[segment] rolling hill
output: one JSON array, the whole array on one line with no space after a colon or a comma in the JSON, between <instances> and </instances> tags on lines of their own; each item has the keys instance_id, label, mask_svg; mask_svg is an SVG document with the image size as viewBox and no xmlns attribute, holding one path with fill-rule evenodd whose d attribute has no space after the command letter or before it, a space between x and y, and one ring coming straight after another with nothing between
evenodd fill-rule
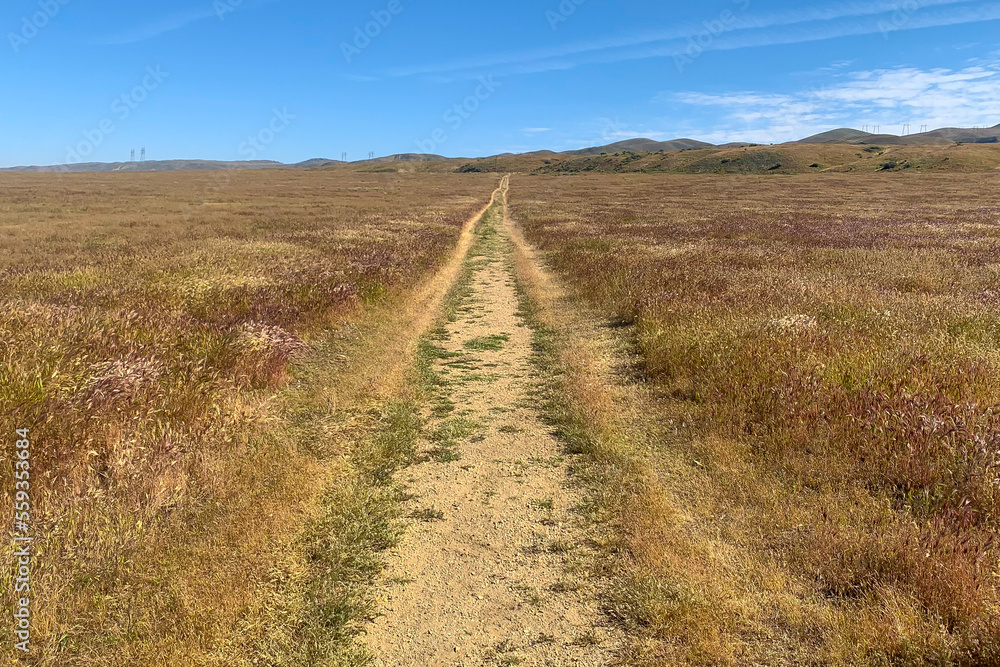
<instances>
[{"instance_id":1,"label":"rolling hill","mask_svg":"<svg viewBox=\"0 0 1000 667\"><path fill-rule=\"evenodd\" d=\"M906 145L912 146L925 145L947 145L959 143L1000 143L1000 124L991 128L943 128L926 132L906 135L877 134L846 128L837 129L811 136L793 143L807 144Z\"/></svg>"},{"instance_id":2,"label":"rolling hill","mask_svg":"<svg viewBox=\"0 0 1000 667\"><path fill-rule=\"evenodd\" d=\"M605 145L561 152L542 150L515 155L510 153L480 158L449 158L434 154L403 153L347 163L324 158L316 158L293 164L270 161L220 161L192 159L13 167L0 170L10 172L100 172L207 171L231 169L296 169L349 167L368 171L499 171L580 172L681 171L685 173L803 173L820 170L881 171L908 169L960 169L978 171L995 169L993 152L959 152L946 154L931 148L952 150L967 145L1000 145L1000 128L1000 124L989 128L942 128L926 132L906 135L876 134L848 128L835 129L789 143L769 146L739 142L716 145L688 138L665 141L637 138ZM925 149L888 155L890 147ZM887 158L874 169L872 159L883 156ZM868 147L859 154L856 147Z\"/></svg>"},{"instance_id":3,"label":"rolling hill","mask_svg":"<svg viewBox=\"0 0 1000 667\"><path fill-rule=\"evenodd\" d=\"M784 175L814 173L870 173L893 172L928 173L935 172L988 173L1000 170L1000 143L975 143L939 145L875 145L867 146L838 143L820 144L795 143L770 146L754 146L731 148L716 147L665 153L634 153L626 152L589 156L564 156L539 163L522 159L521 170L542 174L617 173L744 174Z\"/></svg>"},{"instance_id":4,"label":"rolling hill","mask_svg":"<svg viewBox=\"0 0 1000 667\"><path fill-rule=\"evenodd\" d=\"M314 158L298 163L288 164L276 161L261 160L255 161L224 161L189 159L161 160L150 160L138 162L125 162L103 163L98 162L40 166L20 166L0 169L0 172L64 173L83 172L117 172L208 171L243 169L295 168L318 168L346 164L342 161L323 158ZM405 153L356 162L350 164L375 164L399 162L424 162L443 161L449 159L439 155Z\"/></svg>"},{"instance_id":5,"label":"rolling hill","mask_svg":"<svg viewBox=\"0 0 1000 667\"><path fill-rule=\"evenodd\" d=\"M637 152L648 152L652 153L714 147L713 144L685 138L662 142L649 139L637 138L602 146L585 148L580 150L568 151L562 154L585 156L626 151Z\"/></svg>"},{"instance_id":6,"label":"rolling hill","mask_svg":"<svg viewBox=\"0 0 1000 667\"><path fill-rule=\"evenodd\" d=\"M282 163L273 161L235 161L231 162L189 159L191 160L180 159L176 160L151 160L139 162L91 163L80 163L44 166L29 166L0 169L2 171L45 173L54 172L70 173L75 172L114 172L118 171L129 172L190 171L211 171L225 169L255 169L278 168L289 166Z\"/></svg>"}]
</instances>

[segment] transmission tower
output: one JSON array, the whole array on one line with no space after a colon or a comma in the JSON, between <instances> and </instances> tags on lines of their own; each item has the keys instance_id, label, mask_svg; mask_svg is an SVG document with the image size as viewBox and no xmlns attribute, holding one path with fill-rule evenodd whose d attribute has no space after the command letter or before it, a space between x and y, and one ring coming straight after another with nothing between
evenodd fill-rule
<instances>
[{"instance_id":1,"label":"transmission tower","mask_svg":"<svg viewBox=\"0 0 1000 667\"><path fill-rule=\"evenodd\" d=\"M375 152L371 151L368 154L368 159L371 160L375 158Z\"/></svg>"},{"instance_id":2,"label":"transmission tower","mask_svg":"<svg viewBox=\"0 0 1000 667\"><path fill-rule=\"evenodd\" d=\"M348 154L347 152L343 152L342 155L342 161L345 162L347 161Z\"/></svg>"},{"instance_id":3,"label":"transmission tower","mask_svg":"<svg viewBox=\"0 0 1000 667\"><path fill-rule=\"evenodd\" d=\"M130 157L130 161L133 162L135 161L136 155L135 156L136 152L135 149L131 149Z\"/></svg>"},{"instance_id":4,"label":"transmission tower","mask_svg":"<svg viewBox=\"0 0 1000 667\"><path fill-rule=\"evenodd\" d=\"M140 161L144 162L146 158L146 148L142 146Z\"/></svg>"}]
</instances>

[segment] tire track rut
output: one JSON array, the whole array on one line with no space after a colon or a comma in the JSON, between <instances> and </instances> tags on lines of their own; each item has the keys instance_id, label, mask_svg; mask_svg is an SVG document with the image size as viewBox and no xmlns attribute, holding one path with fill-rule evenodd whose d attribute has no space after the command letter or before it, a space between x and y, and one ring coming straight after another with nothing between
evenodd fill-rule
<instances>
[{"instance_id":1,"label":"tire track rut","mask_svg":"<svg viewBox=\"0 0 1000 667\"><path fill-rule=\"evenodd\" d=\"M402 473L411 521L401 542L389 551L377 617L362 639L378 665L608 665L619 641L598 610L596 583L591 574L594 552L588 545L586 525L574 510L583 497L568 478L572 460L542 421L538 409L544 382L532 361L532 332L521 317L512 261L512 243L503 223L506 207L506 179L494 205L484 216L468 259L468 286L454 319L434 335L434 370L441 386L429 416L421 462Z\"/></svg>"}]
</instances>

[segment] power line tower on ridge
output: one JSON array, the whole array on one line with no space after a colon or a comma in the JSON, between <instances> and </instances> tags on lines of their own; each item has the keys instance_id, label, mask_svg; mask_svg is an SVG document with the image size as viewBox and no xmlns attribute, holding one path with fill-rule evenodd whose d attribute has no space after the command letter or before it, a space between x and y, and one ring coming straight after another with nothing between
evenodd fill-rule
<instances>
[{"instance_id":1,"label":"power line tower on ridge","mask_svg":"<svg viewBox=\"0 0 1000 667\"><path fill-rule=\"evenodd\" d=\"M130 161L133 162L134 162L136 157L135 153L136 153L135 149L131 149L130 157Z\"/></svg>"},{"instance_id":2,"label":"power line tower on ridge","mask_svg":"<svg viewBox=\"0 0 1000 667\"><path fill-rule=\"evenodd\" d=\"M144 162L146 158L146 148L142 146L140 161Z\"/></svg>"}]
</instances>

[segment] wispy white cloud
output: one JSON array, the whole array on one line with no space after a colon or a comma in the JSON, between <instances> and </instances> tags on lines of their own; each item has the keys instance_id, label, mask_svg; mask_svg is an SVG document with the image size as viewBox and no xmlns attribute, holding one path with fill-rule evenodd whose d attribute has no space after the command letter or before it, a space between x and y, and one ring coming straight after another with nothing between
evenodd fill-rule
<instances>
[{"instance_id":1,"label":"wispy white cloud","mask_svg":"<svg viewBox=\"0 0 1000 667\"><path fill-rule=\"evenodd\" d=\"M793 72L792 74L796 76L807 76L812 77L824 75L834 74L838 73L854 64L857 61L851 60L840 60L834 62L829 65L811 70L799 72Z\"/></svg>"},{"instance_id":2,"label":"wispy white cloud","mask_svg":"<svg viewBox=\"0 0 1000 667\"><path fill-rule=\"evenodd\" d=\"M219 3L210 3L206 1L203 6L199 8L177 13L108 37L99 40L99 44L110 45L122 45L142 42L210 18L220 19L228 16L228 11L237 11L241 8L271 4L282 0L257 0L247 1L234 8L227 9L225 13L220 12ZM226 6L230 7L226 0L221 0Z\"/></svg>"},{"instance_id":3,"label":"wispy white cloud","mask_svg":"<svg viewBox=\"0 0 1000 667\"><path fill-rule=\"evenodd\" d=\"M779 142L793 140L840 126L859 128L864 125L880 125L883 132L900 133L903 123L911 123L911 131L924 124L934 128L946 126L991 126L1000 121L1000 62L954 70L940 68L924 70L912 67L852 72L839 84L787 94L772 94L749 92L727 94L669 93L658 96L658 100L717 109L721 116L719 127L714 131L700 134L697 138L715 142L742 140L764 142Z\"/></svg>"},{"instance_id":4,"label":"wispy white cloud","mask_svg":"<svg viewBox=\"0 0 1000 667\"><path fill-rule=\"evenodd\" d=\"M197 10L176 14L129 30L118 34L100 39L99 43L109 45L125 45L145 41L166 33L174 31L196 22L215 16L216 12L210 6L206 9Z\"/></svg>"},{"instance_id":5,"label":"wispy white cloud","mask_svg":"<svg viewBox=\"0 0 1000 667\"><path fill-rule=\"evenodd\" d=\"M888 24L884 21L856 20L817 24L810 27L804 26L802 31L787 32L735 33L723 36L706 50L731 50L755 47L809 42L853 36L859 36L882 33L890 40L896 32L1000 20L1000 1L966 6L936 9L925 8L897 24ZM668 48L660 55L675 55Z\"/></svg>"},{"instance_id":6,"label":"wispy white cloud","mask_svg":"<svg viewBox=\"0 0 1000 667\"><path fill-rule=\"evenodd\" d=\"M522 129L523 133L530 135L550 132L553 128L541 127L527 127Z\"/></svg>"},{"instance_id":7,"label":"wispy white cloud","mask_svg":"<svg viewBox=\"0 0 1000 667\"><path fill-rule=\"evenodd\" d=\"M898 0L875 0L868 2L845 2L819 7L808 7L777 13L754 15L735 8L724 30L712 35L708 44L699 46L704 50L726 50L827 40L841 37L883 33L890 35L898 31L995 20L1000 19L1000 3L977 0L921 0L919 9L900 18L898 14L901 4ZM443 79L459 78L487 68L505 74L529 73L573 68L581 65L684 55L691 45L690 40L706 33L706 25L702 23L674 27L670 29L561 45L545 49L535 49L465 60L400 67L387 71L390 76L436 75ZM705 22L711 22L719 17L708 14Z\"/></svg>"}]
</instances>

